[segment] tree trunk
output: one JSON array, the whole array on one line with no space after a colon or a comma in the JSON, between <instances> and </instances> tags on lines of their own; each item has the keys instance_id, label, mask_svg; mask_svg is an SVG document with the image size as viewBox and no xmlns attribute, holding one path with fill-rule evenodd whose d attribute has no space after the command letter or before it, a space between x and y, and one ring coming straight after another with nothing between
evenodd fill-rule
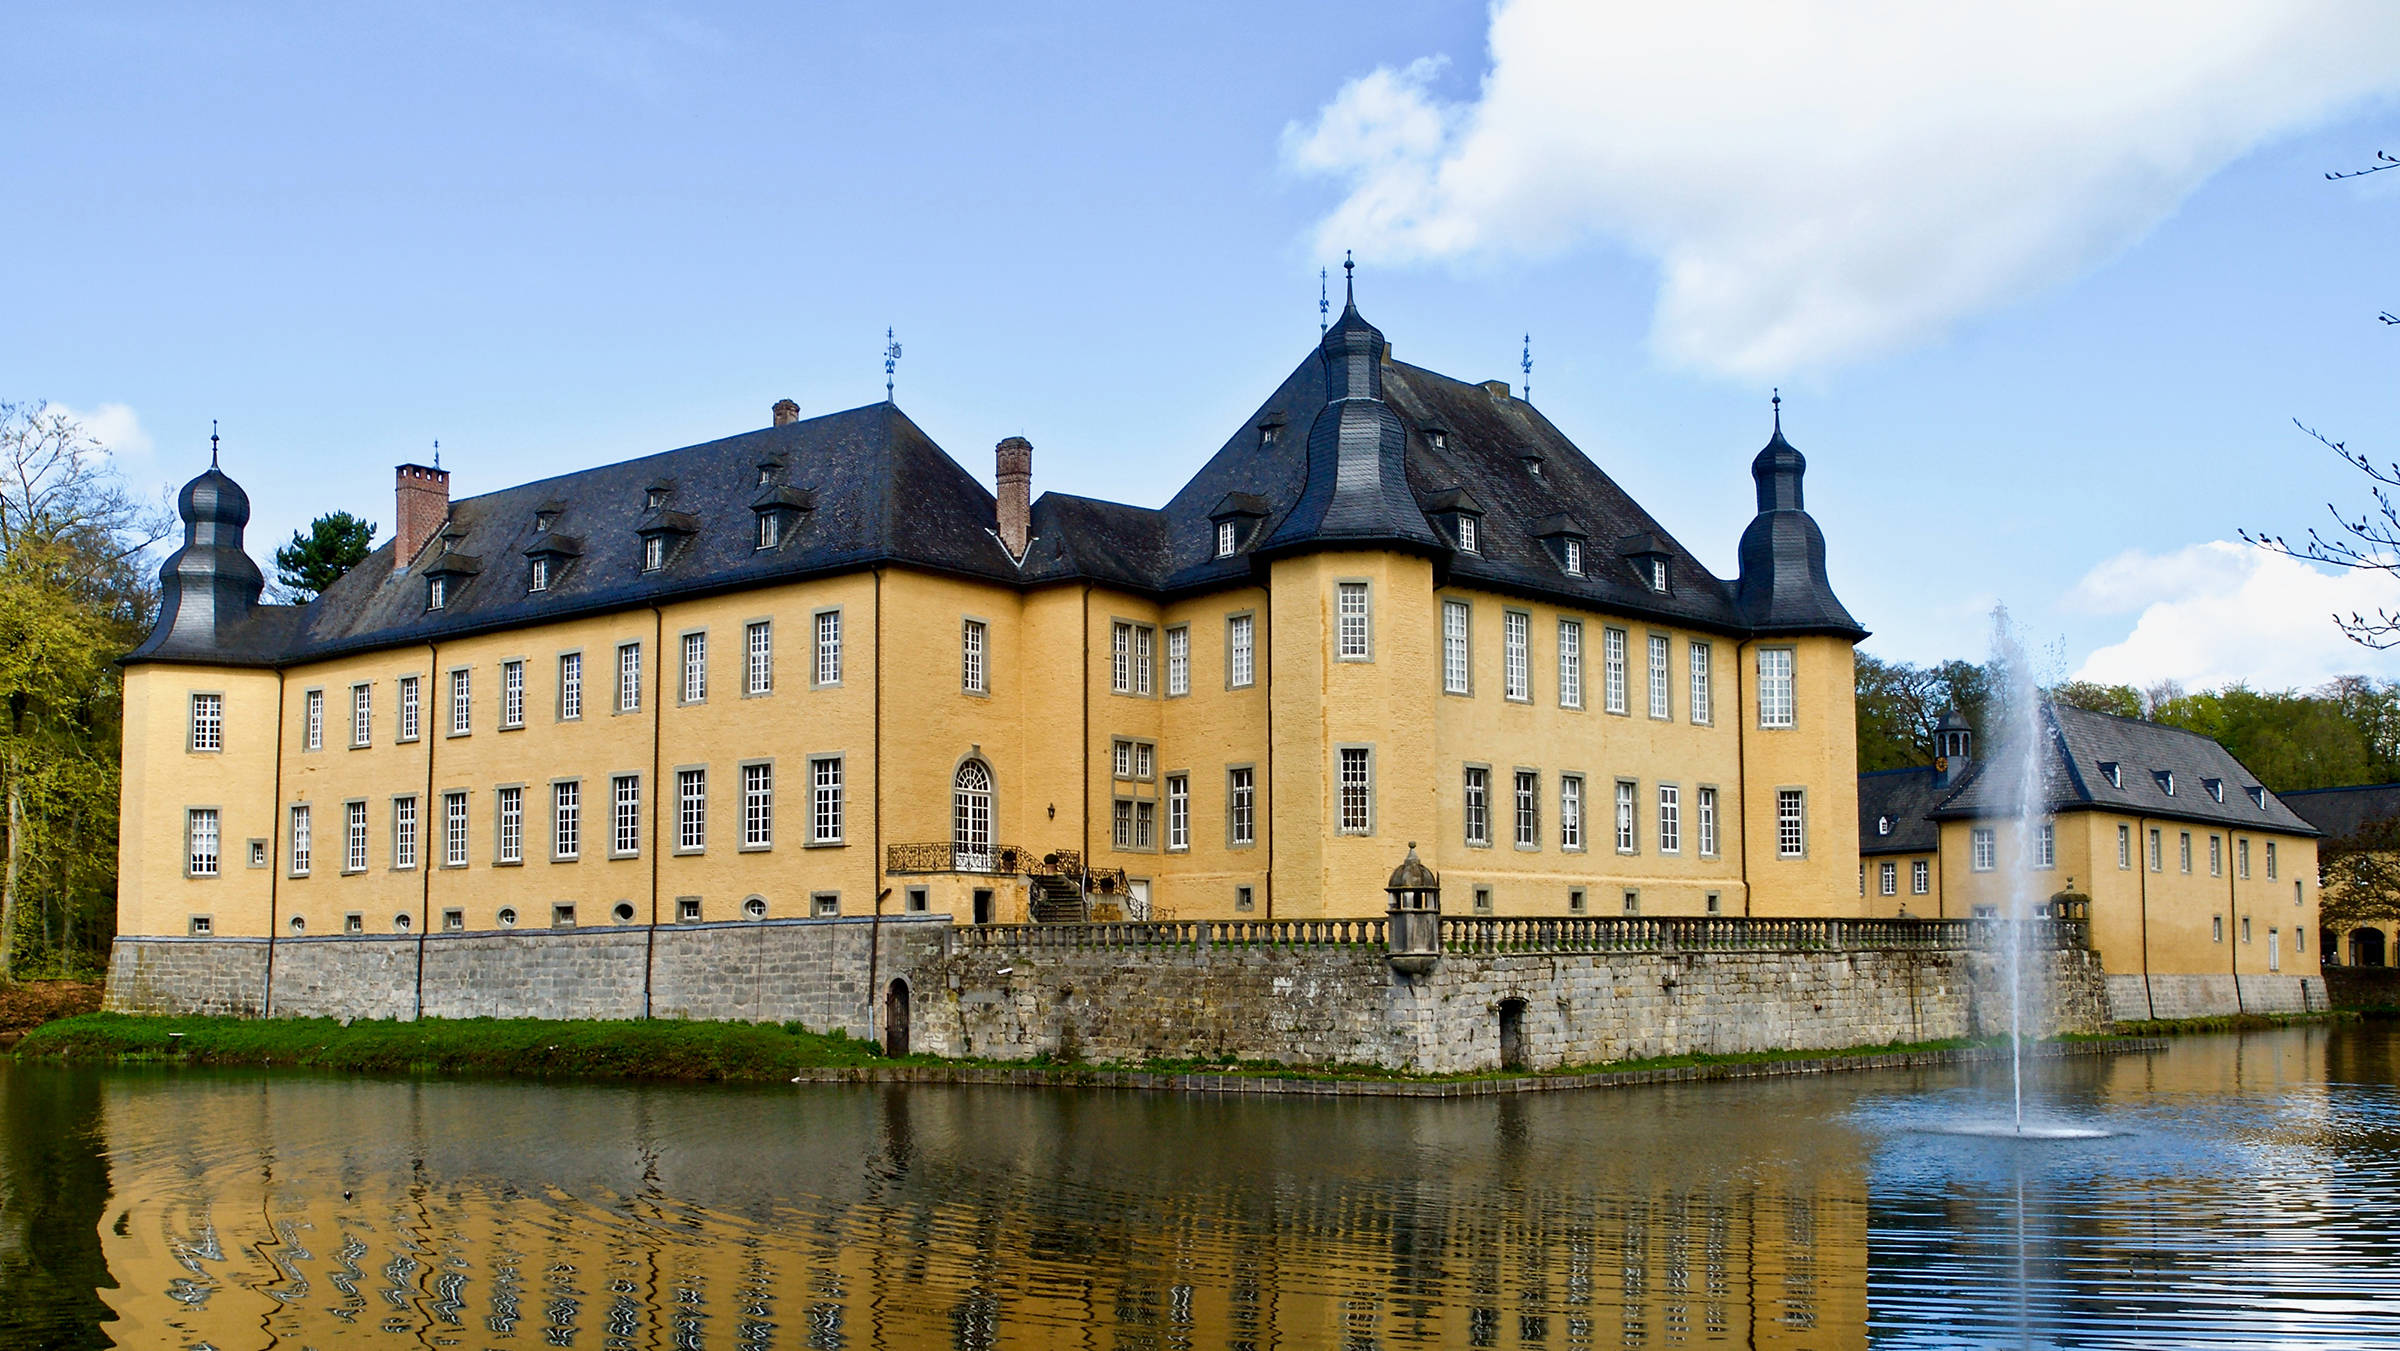
<instances>
[{"instance_id":1,"label":"tree trunk","mask_svg":"<svg viewBox=\"0 0 2400 1351\"><path fill-rule=\"evenodd\" d=\"M0 770L6 774L6 836L4 869L0 869L0 980L12 979L14 975L14 936L18 916L22 813L18 774L12 757Z\"/></svg>"}]
</instances>

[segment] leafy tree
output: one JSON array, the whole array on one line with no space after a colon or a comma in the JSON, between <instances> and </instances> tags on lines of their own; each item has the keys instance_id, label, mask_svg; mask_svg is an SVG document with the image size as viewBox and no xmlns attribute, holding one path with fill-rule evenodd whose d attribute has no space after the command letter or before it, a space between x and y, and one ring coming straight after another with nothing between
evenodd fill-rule
<instances>
[{"instance_id":1,"label":"leafy tree","mask_svg":"<svg viewBox=\"0 0 2400 1351\"><path fill-rule=\"evenodd\" d=\"M2119 684L2112 685L2083 681L2066 681L2050 690L2050 698L2056 703L2085 710L2132 718L2141 718L2146 708L2142 693L2131 686Z\"/></svg>"},{"instance_id":2,"label":"leafy tree","mask_svg":"<svg viewBox=\"0 0 2400 1351\"><path fill-rule=\"evenodd\" d=\"M1862 651L1856 659L1857 729L1859 765L1861 772L1931 764L1935 753L1935 731L1946 712L1954 707L1977 733L1979 747L1987 733L1986 722L1995 713L1993 674L1981 665L1955 660L1922 667L1904 661L1886 662Z\"/></svg>"},{"instance_id":3,"label":"leafy tree","mask_svg":"<svg viewBox=\"0 0 2400 1351\"><path fill-rule=\"evenodd\" d=\"M320 595L370 554L377 526L342 510L317 517L307 531L296 531L290 542L275 552L279 596L288 601L302 604Z\"/></svg>"},{"instance_id":4,"label":"leafy tree","mask_svg":"<svg viewBox=\"0 0 2400 1351\"><path fill-rule=\"evenodd\" d=\"M2348 838L2323 840L2319 849L2320 887L2319 926L2340 935L2360 925L2400 921L2400 821L2386 819L2369 823Z\"/></svg>"}]
</instances>

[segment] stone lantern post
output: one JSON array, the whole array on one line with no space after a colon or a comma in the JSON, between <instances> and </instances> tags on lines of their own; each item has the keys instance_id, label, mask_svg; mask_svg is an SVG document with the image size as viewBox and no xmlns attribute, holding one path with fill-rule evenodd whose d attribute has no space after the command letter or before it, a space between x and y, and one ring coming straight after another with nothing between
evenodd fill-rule
<instances>
[{"instance_id":1,"label":"stone lantern post","mask_svg":"<svg viewBox=\"0 0 2400 1351\"><path fill-rule=\"evenodd\" d=\"M1393 872L1386 888L1390 898L1387 923L1387 957L1394 970L1407 975L1422 975L1432 970L1440 958L1440 883L1438 875L1419 859L1412 840L1406 860Z\"/></svg>"}]
</instances>

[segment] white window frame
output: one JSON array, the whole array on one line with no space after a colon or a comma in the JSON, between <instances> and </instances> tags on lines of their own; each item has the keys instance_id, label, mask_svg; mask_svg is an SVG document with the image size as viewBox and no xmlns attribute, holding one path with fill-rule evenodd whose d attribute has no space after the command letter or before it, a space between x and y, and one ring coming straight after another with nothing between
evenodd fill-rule
<instances>
[{"instance_id":1,"label":"white window frame","mask_svg":"<svg viewBox=\"0 0 2400 1351\"><path fill-rule=\"evenodd\" d=\"M418 798L414 795L400 795L392 799L393 869L398 870L413 870L417 865L419 815Z\"/></svg>"},{"instance_id":2,"label":"white window frame","mask_svg":"<svg viewBox=\"0 0 2400 1351\"><path fill-rule=\"evenodd\" d=\"M619 643L616 647L616 698L615 711L620 714L640 712L642 705L643 655L640 641Z\"/></svg>"},{"instance_id":3,"label":"white window frame","mask_svg":"<svg viewBox=\"0 0 2400 1351\"><path fill-rule=\"evenodd\" d=\"M1525 769L1512 770L1512 822L1516 847L1521 850L1538 850L1540 846L1540 776L1538 771Z\"/></svg>"},{"instance_id":4,"label":"white window frame","mask_svg":"<svg viewBox=\"0 0 2400 1351\"><path fill-rule=\"evenodd\" d=\"M1359 745L1337 747L1337 833L1345 835L1372 835L1374 828L1373 752L1371 747Z\"/></svg>"},{"instance_id":5,"label":"white window frame","mask_svg":"<svg viewBox=\"0 0 2400 1351\"><path fill-rule=\"evenodd\" d=\"M352 684L351 733L350 746L355 749L372 746L372 684L368 682Z\"/></svg>"},{"instance_id":6,"label":"white window frame","mask_svg":"<svg viewBox=\"0 0 2400 1351\"><path fill-rule=\"evenodd\" d=\"M188 748L195 752L218 752L223 750L223 694L208 692L193 692L190 701Z\"/></svg>"},{"instance_id":7,"label":"white window frame","mask_svg":"<svg viewBox=\"0 0 2400 1351\"><path fill-rule=\"evenodd\" d=\"M186 814L186 876L197 878L213 878L220 875L222 864L222 833L220 812L215 808L188 808Z\"/></svg>"},{"instance_id":8,"label":"white window frame","mask_svg":"<svg viewBox=\"0 0 2400 1351\"><path fill-rule=\"evenodd\" d=\"M398 679L398 729L397 740L401 742L415 742L421 736L421 678L416 675L405 675Z\"/></svg>"},{"instance_id":9,"label":"white window frame","mask_svg":"<svg viewBox=\"0 0 2400 1351\"><path fill-rule=\"evenodd\" d=\"M1489 847L1491 843L1490 798L1490 772L1487 766L1469 765L1464 768L1462 778L1463 840L1469 847Z\"/></svg>"},{"instance_id":10,"label":"white window frame","mask_svg":"<svg viewBox=\"0 0 2400 1351\"><path fill-rule=\"evenodd\" d=\"M1254 613L1244 613L1227 616L1227 688L1232 689L1250 688L1256 682L1255 641L1256 624ZM1142 664L1136 672L1140 693L1147 695L1147 662L1139 634L1147 630L1137 630L1136 650Z\"/></svg>"},{"instance_id":11,"label":"white window frame","mask_svg":"<svg viewBox=\"0 0 2400 1351\"><path fill-rule=\"evenodd\" d=\"M772 762L760 761L742 764L742 849L771 849L774 837L774 766Z\"/></svg>"},{"instance_id":12,"label":"white window frame","mask_svg":"<svg viewBox=\"0 0 2400 1351\"><path fill-rule=\"evenodd\" d=\"M1997 864L1996 834L1993 828L1983 827L1970 827L1970 868L1972 872L1983 873L1995 871Z\"/></svg>"},{"instance_id":13,"label":"white window frame","mask_svg":"<svg viewBox=\"0 0 2400 1351\"><path fill-rule=\"evenodd\" d=\"M1636 781L1620 779L1614 783L1614 838L1615 850L1618 854L1629 856L1638 853L1638 785Z\"/></svg>"},{"instance_id":14,"label":"white window frame","mask_svg":"<svg viewBox=\"0 0 2400 1351\"><path fill-rule=\"evenodd\" d=\"M345 803L345 851L343 871L348 874L362 873L369 867L367 805L364 800L352 800Z\"/></svg>"},{"instance_id":15,"label":"white window frame","mask_svg":"<svg viewBox=\"0 0 2400 1351\"><path fill-rule=\"evenodd\" d=\"M450 671L450 736L465 736L471 733L472 689L471 670L461 667Z\"/></svg>"},{"instance_id":16,"label":"white window frame","mask_svg":"<svg viewBox=\"0 0 2400 1351\"><path fill-rule=\"evenodd\" d=\"M1671 720L1671 649L1669 636L1663 634L1647 634L1647 664L1649 680L1649 716L1656 720Z\"/></svg>"},{"instance_id":17,"label":"white window frame","mask_svg":"<svg viewBox=\"0 0 2400 1351\"><path fill-rule=\"evenodd\" d=\"M1227 777L1228 788L1227 811L1229 847L1248 847L1256 844L1256 773L1254 765L1228 766Z\"/></svg>"},{"instance_id":18,"label":"white window frame","mask_svg":"<svg viewBox=\"0 0 2400 1351\"><path fill-rule=\"evenodd\" d=\"M323 728L324 692L320 689L311 689L304 693L304 749L310 751L321 751L323 744Z\"/></svg>"},{"instance_id":19,"label":"white window frame","mask_svg":"<svg viewBox=\"0 0 2400 1351\"><path fill-rule=\"evenodd\" d=\"M703 767L677 769L677 831L676 848L678 852L699 852L705 850L707 822L707 770Z\"/></svg>"},{"instance_id":20,"label":"white window frame","mask_svg":"<svg viewBox=\"0 0 2400 1351\"><path fill-rule=\"evenodd\" d=\"M444 867L464 867L469 863L470 829L468 794L464 790L446 791L443 795L444 825Z\"/></svg>"},{"instance_id":21,"label":"white window frame","mask_svg":"<svg viewBox=\"0 0 2400 1351\"><path fill-rule=\"evenodd\" d=\"M1166 835L1166 848L1171 852L1186 851L1190 846L1189 818L1190 812L1189 775L1184 773L1168 774L1165 781L1167 812Z\"/></svg>"},{"instance_id":22,"label":"white window frame","mask_svg":"<svg viewBox=\"0 0 2400 1351\"><path fill-rule=\"evenodd\" d=\"M663 533L653 533L643 537L642 571L655 572L663 569L666 556L666 541Z\"/></svg>"},{"instance_id":23,"label":"white window frame","mask_svg":"<svg viewBox=\"0 0 2400 1351\"><path fill-rule=\"evenodd\" d=\"M1627 630L1608 625L1604 630L1604 708L1607 713L1622 715L1628 713Z\"/></svg>"},{"instance_id":24,"label":"white window frame","mask_svg":"<svg viewBox=\"0 0 2400 1351\"><path fill-rule=\"evenodd\" d=\"M1702 786L1696 789L1697 843L1700 856L1706 858L1716 857L1718 853L1718 789L1713 786Z\"/></svg>"},{"instance_id":25,"label":"white window frame","mask_svg":"<svg viewBox=\"0 0 2400 1351\"><path fill-rule=\"evenodd\" d=\"M813 684L819 688L839 686L843 681L843 616L840 608L816 611L811 622L814 641L814 658L812 664Z\"/></svg>"},{"instance_id":26,"label":"white window frame","mask_svg":"<svg viewBox=\"0 0 2400 1351\"><path fill-rule=\"evenodd\" d=\"M707 699L707 635L705 630L682 633L680 647L682 704L702 704Z\"/></svg>"},{"instance_id":27,"label":"white window frame","mask_svg":"<svg viewBox=\"0 0 2400 1351\"><path fill-rule=\"evenodd\" d=\"M1583 800L1584 778L1579 774L1562 774L1559 779L1560 791L1559 823L1561 849L1567 851L1581 851L1584 847Z\"/></svg>"},{"instance_id":28,"label":"white window frame","mask_svg":"<svg viewBox=\"0 0 2400 1351\"><path fill-rule=\"evenodd\" d=\"M1504 611L1504 699L1513 702L1531 702L1529 646L1530 615L1525 611L1510 609Z\"/></svg>"},{"instance_id":29,"label":"white window frame","mask_svg":"<svg viewBox=\"0 0 2400 1351\"><path fill-rule=\"evenodd\" d=\"M771 620L756 620L745 625L745 694L753 697L771 693L773 686L773 633Z\"/></svg>"},{"instance_id":30,"label":"white window frame","mask_svg":"<svg viewBox=\"0 0 2400 1351\"><path fill-rule=\"evenodd\" d=\"M560 683L559 716L561 720L579 720L582 715L583 687L583 653L577 651L559 654L559 675Z\"/></svg>"},{"instance_id":31,"label":"white window frame","mask_svg":"<svg viewBox=\"0 0 2400 1351\"><path fill-rule=\"evenodd\" d=\"M1807 857L1806 791L1798 788L1777 789L1777 854L1780 859L1798 859Z\"/></svg>"},{"instance_id":32,"label":"white window frame","mask_svg":"<svg viewBox=\"0 0 2400 1351\"><path fill-rule=\"evenodd\" d=\"M1231 520L1223 520L1216 523L1216 557L1223 558L1232 556L1237 550L1239 534L1237 523Z\"/></svg>"},{"instance_id":33,"label":"white window frame","mask_svg":"<svg viewBox=\"0 0 2400 1351\"><path fill-rule=\"evenodd\" d=\"M553 824L551 855L554 861L573 861L580 858L580 780L567 779L552 782Z\"/></svg>"},{"instance_id":34,"label":"white window frame","mask_svg":"<svg viewBox=\"0 0 2400 1351\"><path fill-rule=\"evenodd\" d=\"M1711 669L1713 662L1713 644L1693 639L1687 646L1689 721L1696 726L1713 724L1713 695Z\"/></svg>"},{"instance_id":35,"label":"white window frame","mask_svg":"<svg viewBox=\"0 0 2400 1351\"><path fill-rule=\"evenodd\" d=\"M523 860L524 791L522 785L508 785L495 789L495 863L509 865L521 864Z\"/></svg>"},{"instance_id":36,"label":"white window frame","mask_svg":"<svg viewBox=\"0 0 2400 1351\"><path fill-rule=\"evenodd\" d=\"M811 801L810 824L810 844L815 845L836 845L844 842L845 818L844 757L838 754L811 756L809 760Z\"/></svg>"},{"instance_id":37,"label":"white window frame","mask_svg":"<svg viewBox=\"0 0 2400 1351\"><path fill-rule=\"evenodd\" d=\"M2043 822L2037 825L2034 833L2032 866L2038 870L2054 869L2056 861L2055 823Z\"/></svg>"},{"instance_id":38,"label":"white window frame","mask_svg":"<svg viewBox=\"0 0 2400 1351\"><path fill-rule=\"evenodd\" d=\"M521 728L524 724L525 690L525 663L520 658L503 662L501 667L502 681L502 728Z\"/></svg>"},{"instance_id":39,"label":"white window frame","mask_svg":"<svg viewBox=\"0 0 2400 1351\"><path fill-rule=\"evenodd\" d=\"M1792 648L1761 648L1758 652L1758 718L1761 729L1790 729L1796 725L1796 653Z\"/></svg>"},{"instance_id":40,"label":"white window frame","mask_svg":"<svg viewBox=\"0 0 2400 1351\"><path fill-rule=\"evenodd\" d=\"M984 621L964 617L961 626L961 672L962 690L967 693L980 695L989 693L988 665L987 661L988 627Z\"/></svg>"},{"instance_id":41,"label":"white window frame","mask_svg":"<svg viewBox=\"0 0 2400 1351\"><path fill-rule=\"evenodd\" d=\"M1444 599L1442 607L1443 639L1443 687L1445 694L1472 695L1472 664L1471 643L1472 605L1466 600Z\"/></svg>"},{"instance_id":42,"label":"white window frame","mask_svg":"<svg viewBox=\"0 0 2400 1351\"><path fill-rule=\"evenodd\" d=\"M1190 631L1188 625L1176 625L1166 630L1166 693L1168 697L1181 697L1190 694Z\"/></svg>"},{"instance_id":43,"label":"white window frame","mask_svg":"<svg viewBox=\"0 0 2400 1351\"><path fill-rule=\"evenodd\" d=\"M1930 862L1924 859L1911 860L1911 895L1927 895L1930 891Z\"/></svg>"},{"instance_id":44,"label":"white window frame","mask_svg":"<svg viewBox=\"0 0 2400 1351\"><path fill-rule=\"evenodd\" d=\"M637 774L611 776L611 857L637 857L641 849L641 777Z\"/></svg>"},{"instance_id":45,"label":"white window frame","mask_svg":"<svg viewBox=\"0 0 2400 1351\"><path fill-rule=\"evenodd\" d=\"M1364 581L1342 581L1336 583L1337 617L1337 659L1347 661L1368 661L1372 659L1371 632L1371 597L1368 583Z\"/></svg>"},{"instance_id":46,"label":"white window frame","mask_svg":"<svg viewBox=\"0 0 2400 1351\"><path fill-rule=\"evenodd\" d=\"M1571 538L1562 539L1563 570L1569 575L1579 576L1583 573L1582 550L1581 541Z\"/></svg>"},{"instance_id":47,"label":"white window frame","mask_svg":"<svg viewBox=\"0 0 2400 1351\"><path fill-rule=\"evenodd\" d=\"M1880 863L1878 887L1880 895L1888 897L1898 896L1898 867L1896 861L1885 860Z\"/></svg>"},{"instance_id":48,"label":"white window frame","mask_svg":"<svg viewBox=\"0 0 2400 1351\"><path fill-rule=\"evenodd\" d=\"M1657 819L1655 839L1657 851L1663 855L1680 854L1681 803L1680 786L1662 783L1656 786Z\"/></svg>"},{"instance_id":49,"label":"white window frame","mask_svg":"<svg viewBox=\"0 0 2400 1351\"><path fill-rule=\"evenodd\" d=\"M1456 516L1456 535L1460 551L1467 553L1479 553L1478 519L1474 514L1462 513Z\"/></svg>"},{"instance_id":50,"label":"white window frame","mask_svg":"<svg viewBox=\"0 0 2400 1351\"><path fill-rule=\"evenodd\" d=\"M538 593L546 591L549 586L549 559L546 555L533 558L530 562L528 589L530 593Z\"/></svg>"}]
</instances>

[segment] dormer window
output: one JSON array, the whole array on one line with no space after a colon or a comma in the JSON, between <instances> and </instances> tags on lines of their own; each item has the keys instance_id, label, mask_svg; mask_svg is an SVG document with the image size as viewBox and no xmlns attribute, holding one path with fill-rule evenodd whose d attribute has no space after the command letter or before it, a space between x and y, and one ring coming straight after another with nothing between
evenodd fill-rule
<instances>
[{"instance_id":1,"label":"dormer window","mask_svg":"<svg viewBox=\"0 0 2400 1351\"><path fill-rule=\"evenodd\" d=\"M1446 449L1446 431L1437 428L1429 431L1428 435L1431 446L1437 450Z\"/></svg>"},{"instance_id":2,"label":"dormer window","mask_svg":"<svg viewBox=\"0 0 2400 1351\"><path fill-rule=\"evenodd\" d=\"M1259 445L1263 448L1276 445L1281 428L1281 423L1266 423L1259 426Z\"/></svg>"},{"instance_id":3,"label":"dormer window","mask_svg":"<svg viewBox=\"0 0 2400 1351\"><path fill-rule=\"evenodd\" d=\"M2112 788L2122 788L2121 766L2120 762L2100 762L2099 768L2110 784Z\"/></svg>"},{"instance_id":4,"label":"dormer window","mask_svg":"<svg viewBox=\"0 0 2400 1351\"><path fill-rule=\"evenodd\" d=\"M1582 575L1583 570L1581 541L1572 539L1563 539L1563 568L1570 575Z\"/></svg>"},{"instance_id":5,"label":"dormer window","mask_svg":"<svg viewBox=\"0 0 2400 1351\"><path fill-rule=\"evenodd\" d=\"M2175 784L2173 772L2169 770L2154 771L2154 777L2164 793L2170 797L2175 795Z\"/></svg>"},{"instance_id":6,"label":"dormer window","mask_svg":"<svg viewBox=\"0 0 2400 1351\"><path fill-rule=\"evenodd\" d=\"M1521 461L1530 477L1541 478L1543 471L1543 456L1528 453L1521 456Z\"/></svg>"},{"instance_id":7,"label":"dormer window","mask_svg":"<svg viewBox=\"0 0 2400 1351\"><path fill-rule=\"evenodd\" d=\"M1888 815L1880 815L1877 822L1877 832L1879 836L1887 836L1891 833L1894 822L1892 817Z\"/></svg>"},{"instance_id":8,"label":"dormer window","mask_svg":"<svg viewBox=\"0 0 2400 1351\"><path fill-rule=\"evenodd\" d=\"M1211 524L1211 558L1224 559L1235 555L1255 537L1256 527L1267 513L1267 502L1261 497L1251 493L1235 492L1224 495L1208 513Z\"/></svg>"},{"instance_id":9,"label":"dormer window","mask_svg":"<svg viewBox=\"0 0 2400 1351\"><path fill-rule=\"evenodd\" d=\"M536 513L535 528L536 534L545 534L550 530L558 512L544 510Z\"/></svg>"},{"instance_id":10,"label":"dormer window","mask_svg":"<svg viewBox=\"0 0 2400 1351\"><path fill-rule=\"evenodd\" d=\"M2204 789L2214 802L2220 803L2224 801L2223 779L2215 778L2205 778L2203 782Z\"/></svg>"},{"instance_id":11,"label":"dormer window","mask_svg":"<svg viewBox=\"0 0 2400 1351\"><path fill-rule=\"evenodd\" d=\"M530 592L542 592L549 589L551 572L551 560L546 556L531 559L529 588Z\"/></svg>"},{"instance_id":12,"label":"dormer window","mask_svg":"<svg viewBox=\"0 0 2400 1351\"><path fill-rule=\"evenodd\" d=\"M1458 547L1462 552L1478 553L1478 521L1474 515L1461 514L1456 517L1454 528Z\"/></svg>"},{"instance_id":13,"label":"dormer window","mask_svg":"<svg viewBox=\"0 0 2400 1351\"><path fill-rule=\"evenodd\" d=\"M780 520L778 514L771 512L762 512L758 517L757 539L756 548L762 550L775 548L780 540Z\"/></svg>"},{"instance_id":14,"label":"dormer window","mask_svg":"<svg viewBox=\"0 0 2400 1351\"><path fill-rule=\"evenodd\" d=\"M666 556L666 541L663 534L651 534L643 538L642 569L645 573L663 569Z\"/></svg>"},{"instance_id":15,"label":"dormer window","mask_svg":"<svg viewBox=\"0 0 2400 1351\"><path fill-rule=\"evenodd\" d=\"M759 486L768 486L772 481L772 470L769 466L760 465L758 475L757 482Z\"/></svg>"},{"instance_id":16,"label":"dormer window","mask_svg":"<svg viewBox=\"0 0 2400 1351\"><path fill-rule=\"evenodd\" d=\"M1650 560L1649 577L1649 585L1653 591L1663 593L1668 590L1668 566L1665 558L1654 558Z\"/></svg>"},{"instance_id":17,"label":"dormer window","mask_svg":"<svg viewBox=\"0 0 2400 1351\"><path fill-rule=\"evenodd\" d=\"M428 579L427 606L428 610L440 610L446 607L448 577L444 576L434 576Z\"/></svg>"},{"instance_id":18,"label":"dormer window","mask_svg":"<svg viewBox=\"0 0 2400 1351\"><path fill-rule=\"evenodd\" d=\"M1220 558L1231 557L1236 551L1238 546L1239 530L1236 522L1232 520L1223 520L1216 523L1216 556Z\"/></svg>"},{"instance_id":19,"label":"dormer window","mask_svg":"<svg viewBox=\"0 0 2400 1351\"><path fill-rule=\"evenodd\" d=\"M645 510L657 510L663 507L668 495L665 489L654 486L647 490L645 496Z\"/></svg>"},{"instance_id":20,"label":"dormer window","mask_svg":"<svg viewBox=\"0 0 2400 1351\"><path fill-rule=\"evenodd\" d=\"M2249 785L2245 791L2256 806L2263 810L2266 806L2266 790L2261 785Z\"/></svg>"},{"instance_id":21,"label":"dormer window","mask_svg":"<svg viewBox=\"0 0 2400 1351\"><path fill-rule=\"evenodd\" d=\"M1586 566L1585 555L1586 532L1573 516L1564 512L1556 512L1532 522L1531 533L1550 553L1553 560L1566 575L1579 577L1585 575Z\"/></svg>"},{"instance_id":22,"label":"dormer window","mask_svg":"<svg viewBox=\"0 0 2400 1351\"><path fill-rule=\"evenodd\" d=\"M1634 574L1648 590L1662 594L1669 591L1671 549L1663 536L1646 532L1623 537L1619 542L1617 552L1632 567Z\"/></svg>"}]
</instances>

